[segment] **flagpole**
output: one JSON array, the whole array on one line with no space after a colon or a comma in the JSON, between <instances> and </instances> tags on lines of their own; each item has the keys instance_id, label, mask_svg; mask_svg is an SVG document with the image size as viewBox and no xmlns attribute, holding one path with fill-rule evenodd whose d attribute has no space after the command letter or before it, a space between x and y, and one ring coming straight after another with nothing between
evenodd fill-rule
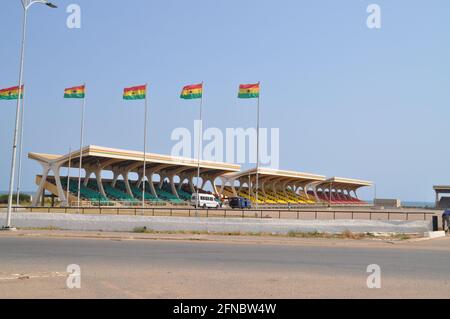
<instances>
[{"instance_id":1,"label":"flagpole","mask_svg":"<svg viewBox=\"0 0 450 319\"><path fill-rule=\"evenodd\" d=\"M148 111L147 90L147 84L145 84L145 100L144 105L145 103L144 120L144 156L143 173L142 182L143 180L142 195L142 207L144 210L145 206L145 188L146 168L146 164L147 144L147 121ZM150 180L149 183L151 182Z\"/></svg>"},{"instance_id":2,"label":"flagpole","mask_svg":"<svg viewBox=\"0 0 450 319\"><path fill-rule=\"evenodd\" d=\"M68 166L67 179L67 183L66 187L67 187L66 193L67 199L67 206L70 206L69 196L70 194L70 178L71 160L71 154L72 152L70 147L69 149L69 161Z\"/></svg>"},{"instance_id":3,"label":"flagpole","mask_svg":"<svg viewBox=\"0 0 450 319\"><path fill-rule=\"evenodd\" d=\"M26 32L27 20L27 9L28 8L24 7L22 34L21 52L20 61L19 81L18 94L18 99L16 109L16 116L14 132L13 138L12 153L9 188L8 201L7 213L6 220L6 224L3 229L8 230L14 230L11 225L12 205L13 199L14 181L16 158L16 154L18 134L18 130L20 114L20 101L22 93L23 75L24 62L25 50Z\"/></svg>"},{"instance_id":4,"label":"flagpole","mask_svg":"<svg viewBox=\"0 0 450 319\"><path fill-rule=\"evenodd\" d=\"M82 103L81 118L81 122L80 143L80 151L79 172L78 183L77 200L77 204L78 210L79 212L80 202L81 180L81 174L83 159L83 155L84 125L85 107L86 101L86 97L87 93L86 86L87 85L83 84L84 90L84 95Z\"/></svg>"},{"instance_id":5,"label":"flagpole","mask_svg":"<svg viewBox=\"0 0 450 319\"><path fill-rule=\"evenodd\" d=\"M24 114L25 107L24 96L22 99L22 111L20 121L20 128L21 132L20 132L19 153L19 159L18 172L17 179L18 185L17 183L16 200L16 206L20 206L20 194L21 180L22 162L23 142L24 123L24 119L25 113Z\"/></svg>"},{"instance_id":6,"label":"flagpole","mask_svg":"<svg viewBox=\"0 0 450 319\"><path fill-rule=\"evenodd\" d=\"M203 81L202 84L202 92L200 100L199 115L200 122L199 125L199 131L198 148L198 152L197 157L198 161L197 172L197 189L196 193L197 197L196 210L196 214L198 214L198 207L200 202L199 198L199 194L200 170L200 166L202 147L202 135L203 131L202 124L202 116L203 110L202 112L203 106Z\"/></svg>"},{"instance_id":7,"label":"flagpole","mask_svg":"<svg viewBox=\"0 0 450 319\"><path fill-rule=\"evenodd\" d=\"M256 174L256 209L258 209L258 204L259 176L259 168L260 160L259 147L260 141L259 137L260 125L260 93L261 95L260 86L260 82L258 82L259 92L257 102L257 155Z\"/></svg>"}]
</instances>

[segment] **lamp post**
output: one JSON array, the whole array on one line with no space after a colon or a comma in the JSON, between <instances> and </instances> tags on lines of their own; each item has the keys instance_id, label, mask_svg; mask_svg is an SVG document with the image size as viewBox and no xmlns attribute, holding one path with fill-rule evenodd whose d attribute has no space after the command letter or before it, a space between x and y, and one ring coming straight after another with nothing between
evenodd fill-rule
<instances>
[{"instance_id":1,"label":"lamp post","mask_svg":"<svg viewBox=\"0 0 450 319\"><path fill-rule=\"evenodd\" d=\"M10 177L9 190L8 203L6 224L3 229L6 230L13 230L11 223L11 218L13 197L14 185L14 180L16 161L16 156L18 135L20 120L21 102L20 98L22 94L23 76L25 45L26 36L27 16L28 11L31 6L38 3L46 5L51 8L57 8L57 6L50 2L45 0L21 0L22 5L23 9L23 16L22 39L20 60L19 83L19 89L16 110L16 116L14 132L13 137L13 144Z\"/></svg>"}]
</instances>

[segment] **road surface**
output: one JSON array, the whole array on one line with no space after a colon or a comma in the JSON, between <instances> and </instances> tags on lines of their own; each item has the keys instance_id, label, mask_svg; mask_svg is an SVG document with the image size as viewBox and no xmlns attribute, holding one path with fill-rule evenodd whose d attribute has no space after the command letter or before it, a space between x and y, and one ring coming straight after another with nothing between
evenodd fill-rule
<instances>
[{"instance_id":1,"label":"road surface","mask_svg":"<svg viewBox=\"0 0 450 319\"><path fill-rule=\"evenodd\" d=\"M0 298L357 298L432 298L450 298L450 239L446 238L429 241L397 244L363 241L334 240L288 239L279 243L255 240L227 241L165 240L138 240L28 237L15 235L9 236L1 235L0 240ZM69 289L66 285L66 269L69 264L78 264L81 268L81 289ZM367 267L370 263L381 266L381 289L371 289L367 287Z\"/></svg>"}]
</instances>

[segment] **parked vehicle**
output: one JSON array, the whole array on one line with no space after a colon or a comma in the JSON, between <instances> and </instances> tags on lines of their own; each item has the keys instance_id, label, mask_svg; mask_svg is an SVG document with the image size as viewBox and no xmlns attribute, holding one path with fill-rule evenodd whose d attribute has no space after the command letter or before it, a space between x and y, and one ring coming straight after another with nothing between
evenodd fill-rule
<instances>
[{"instance_id":1,"label":"parked vehicle","mask_svg":"<svg viewBox=\"0 0 450 319\"><path fill-rule=\"evenodd\" d=\"M216 208L216 209L222 206L222 204L216 200L215 196L208 194L199 194L198 207L205 208ZM197 207L197 194L195 193L196 194L192 194L191 201L191 205L195 207Z\"/></svg>"},{"instance_id":2,"label":"parked vehicle","mask_svg":"<svg viewBox=\"0 0 450 319\"><path fill-rule=\"evenodd\" d=\"M239 197L234 197L229 199L229 206L233 209L250 209L252 208L252 204L250 200L245 198Z\"/></svg>"}]
</instances>

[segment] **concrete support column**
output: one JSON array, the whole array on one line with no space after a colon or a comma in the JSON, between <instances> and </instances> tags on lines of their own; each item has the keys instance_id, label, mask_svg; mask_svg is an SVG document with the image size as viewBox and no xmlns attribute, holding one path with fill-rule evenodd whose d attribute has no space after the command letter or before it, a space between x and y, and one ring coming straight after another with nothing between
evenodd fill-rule
<instances>
[{"instance_id":1,"label":"concrete support column","mask_svg":"<svg viewBox=\"0 0 450 319\"><path fill-rule=\"evenodd\" d=\"M34 207L38 206L39 201L44 191L44 187L49 173L50 169L49 165L43 163L39 163L42 165L43 171L41 180L38 186L38 188L33 198L32 205Z\"/></svg>"},{"instance_id":2,"label":"concrete support column","mask_svg":"<svg viewBox=\"0 0 450 319\"><path fill-rule=\"evenodd\" d=\"M175 177L174 175L170 175L172 176L169 176L169 179L171 188L173 195L175 195L179 200L179 196L175 185L174 179Z\"/></svg>"},{"instance_id":3,"label":"concrete support column","mask_svg":"<svg viewBox=\"0 0 450 319\"><path fill-rule=\"evenodd\" d=\"M436 189L435 194L435 207L438 208L439 206L439 193Z\"/></svg>"},{"instance_id":4,"label":"concrete support column","mask_svg":"<svg viewBox=\"0 0 450 319\"><path fill-rule=\"evenodd\" d=\"M134 197L129 183L129 171L122 171L121 174L123 176L126 189L127 192L130 196Z\"/></svg>"},{"instance_id":5,"label":"concrete support column","mask_svg":"<svg viewBox=\"0 0 450 319\"><path fill-rule=\"evenodd\" d=\"M153 173L152 171L147 174L147 179L149 183L150 187L151 194L155 197L158 198L154 185L153 180L154 171Z\"/></svg>"},{"instance_id":6,"label":"concrete support column","mask_svg":"<svg viewBox=\"0 0 450 319\"><path fill-rule=\"evenodd\" d=\"M177 191L180 191L182 188L183 183L185 179L185 176L184 175L180 175L182 176L178 176L180 177L180 181L177 187Z\"/></svg>"},{"instance_id":7,"label":"concrete support column","mask_svg":"<svg viewBox=\"0 0 450 319\"><path fill-rule=\"evenodd\" d=\"M232 179L233 180L230 180L231 187L233 194L234 197L237 197L238 195L236 189L236 185L235 187L236 180ZM242 185L241 182L240 185Z\"/></svg>"},{"instance_id":8,"label":"concrete support column","mask_svg":"<svg viewBox=\"0 0 450 319\"><path fill-rule=\"evenodd\" d=\"M94 172L96 179L98 188L101 194L105 197L107 197L102 183L101 171L102 170L98 169Z\"/></svg>"},{"instance_id":9,"label":"concrete support column","mask_svg":"<svg viewBox=\"0 0 450 319\"><path fill-rule=\"evenodd\" d=\"M90 169L86 168L85 169L85 176L83 184L86 188L87 187L89 180L92 174L92 171Z\"/></svg>"},{"instance_id":10,"label":"concrete support column","mask_svg":"<svg viewBox=\"0 0 450 319\"><path fill-rule=\"evenodd\" d=\"M211 179L210 180L213 190L214 194L217 196L221 195L220 194L218 190L216 183L215 185L216 178L213 179L215 180Z\"/></svg>"},{"instance_id":11,"label":"concrete support column","mask_svg":"<svg viewBox=\"0 0 450 319\"><path fill-rule=\"evenodd\" d=\"M160 174L160 181L158 185L158 189L162 189L162 187L164 183L164 181L166 177L165 175Z\"/></svg>"},{"instance_id":12,"label":"concrete support column","mask_svg":"<svg viewBox=\"0 0 450 319\"><path fill-rule=\"evenodd\" d=\"M138 180L136 182L135 186L138 188L142 187L140 186L143 185L144 181L144 178L142 173L140 171L138 174Z\"/></svg>"},{"instance_id":13,"label":"concrete support column","mask_svg":"<svg viewBox=\"0 0 450 319\"><path fill-rule=\"evenodd\" d=\"M202 180L201 178L201 184L200 189L201 189L203 190L205 186L207 181L208 181L207 178L208 177L204 177L202 178L201 176Z\"/></svg>"},{"instance_id":14,"label":"concrete support column","mask_svg":"<svg viewBox=\"0 0 450 319\"><path fill-rule=\"evenodd\" d=\"M195 193L195 187L193 181L193 177L194 179L193 175L192 175L188 177L188 181L190 189L192 193Z\"/></svg>"},{"instance_id":15,"label":"concrete support column","mask_svg":"<svg viewBox=\"0 0 450 319\"><path fill-rule=\"evenodd\" d=\"M277 186L278 182L276 181L275 180L272 184L272 189L271 189L274 194L274 196L278 199L279 199L278 196L277 192L278 192Z\"/></svg>"},{"instance_id":16,"label":"concrete support column","mask_svg":"<svg viewBox=\"0 0 450 319\"><path fill-rule=\"evenodd\" d=\"M113 171L113 179L111 184L113 188L114 187L115 187L117 183L117 181L121 174L117 171Z\"/></svg>"},{"instance_id":17,"label":"concrete support column","mask_svg":"<svg viewBox=\"0 0 450 319\"><path fill-rule=\"evenodd\" d=\"M284 195L285 197L289 198L288 194L286 188L287 190L288 184L288 182L284 182L283 184L282 182L281 191Z\"/></svg>"},{"instance_id":18,"label":"concrete support column","mask_svg":"<svg viewBox=\"0 0 450 319\"><path fill-rule=\"evenodd\" d=\"M61 183L60 174L60 164L55 164L51 165L51 170L53 171L57 188L59 200L64 204L62 205L68 205L68 203L65 195L66 195L64 191Z\"/></svg>"},{"instance_id":19,"label":"concrete support column","mask_svg":"<svg viewBox=\"0 0 450 319\"><path fill-rule=\"evenodd\" d=\"M219 195L222 195L223 196L224 191L226 184L226 180L223 178L221 178L221 185L219 193Z\"/></svg>"}]
</instances>

